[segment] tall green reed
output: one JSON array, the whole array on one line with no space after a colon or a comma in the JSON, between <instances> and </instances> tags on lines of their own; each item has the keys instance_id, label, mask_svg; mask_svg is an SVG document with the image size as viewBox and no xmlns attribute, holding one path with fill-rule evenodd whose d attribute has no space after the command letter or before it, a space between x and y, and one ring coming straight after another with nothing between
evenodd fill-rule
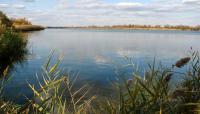
<instances>
[{"instance_id":1,"label":"tall green reed","mask_svg":"<svg viewBox=\"0 0 200 114\"><path fill-rule=\"evenodd\" d=\"M53 56L50 56L48 61L43 68L42 81L38 80L38 83L40 87L41 88L37 90L34 85L29 84L29 86L33 92L35 97L31 100L29 100L30 104L29 107L30 105L33 109L32 110L35 114L39 113L60 114L85 114L89 112L89 108L91 103L95 98L95 96L89 97L86 98L86 94L87 95L89 91L88 89L88 85L86 84L79 88L75 89L75 83L77 78L76 77L72 79L67 75L62 73L62 72L58 67L61 61L60 57L57 62L51 66L50 67L51 57Z\"/></svg>"}]
</instances>

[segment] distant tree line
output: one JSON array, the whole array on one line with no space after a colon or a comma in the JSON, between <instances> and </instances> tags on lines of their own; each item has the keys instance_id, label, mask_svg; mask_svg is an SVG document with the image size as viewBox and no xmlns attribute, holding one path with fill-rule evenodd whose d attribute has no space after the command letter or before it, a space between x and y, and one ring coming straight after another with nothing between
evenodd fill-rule
<instances>
[{"instance_id":1,"label":"distant tree line","mask_svg":"<svg viewBox=\"0 0 200 114\"><path fill-rule=\"evenodd\" d=\"M141 29L168 29L183 30L189 30L196 31L200 31L200 25L196 26L180 25L140 25L134 24L130 24L128 25L121 25L105 26L88 26L88 28L126 28L135 29L133 28L138 29L138 28Z\"/></svg>"}]
</instances>

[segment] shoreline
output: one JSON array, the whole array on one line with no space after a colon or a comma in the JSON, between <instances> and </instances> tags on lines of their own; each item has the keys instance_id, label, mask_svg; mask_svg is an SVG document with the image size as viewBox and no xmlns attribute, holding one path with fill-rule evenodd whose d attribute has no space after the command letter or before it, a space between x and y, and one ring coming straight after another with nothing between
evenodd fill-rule
<instances>
[{"instance_id":1,"label":"shoreline","mask_svg":"<svg viewBox=\"0 0 200 114\"><path fill-rule=\"evenodd\" d=\"M159 30L166 31L164 30L175 31L193 31L200 32L200 30L185 29L177 29L163 28L133 28L119 27L46 27L46 29L77 29L92 30Z\"/></svg>"},{"instance_id":2,"label":"shoreline","mask_svg":"<svg viewBox=\"0 0 200 114\"><path fill-rule=\"evenodd\" d=\"M15 25L14 28L16 31L28 32L33 31L40 31L45 29L45 27L38 25Z\"/></svg>"}]
</instances>

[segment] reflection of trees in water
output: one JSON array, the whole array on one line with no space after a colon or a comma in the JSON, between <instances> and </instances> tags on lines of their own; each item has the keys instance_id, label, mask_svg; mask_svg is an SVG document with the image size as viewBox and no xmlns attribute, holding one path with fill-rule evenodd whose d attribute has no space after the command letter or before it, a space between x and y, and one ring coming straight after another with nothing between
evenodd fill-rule
<instances>
[{"instance_id":1,"label":"reflection of trees in water","mask_svg":"<svg viewBox=\"0 0 200 114\"><path fill-rule=\"evenodd\" d=\"M3 72L7 67L12 68L14 64L23 62L26 58L27 52L28 54L27 45L27 41L24 35L23 35L19 33L14 32L11 30L6 30L4 33L0 34L0 74L1 76Z\"/></svg>"}]
</instances>

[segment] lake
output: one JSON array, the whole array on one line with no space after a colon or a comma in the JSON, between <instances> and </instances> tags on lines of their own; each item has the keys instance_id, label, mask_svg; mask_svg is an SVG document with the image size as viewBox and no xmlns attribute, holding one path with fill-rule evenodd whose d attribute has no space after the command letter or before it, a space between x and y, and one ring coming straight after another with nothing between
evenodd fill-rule
<instances>
[{"instance_id":1,"label":"lake","mask_svg":"<svg viewBox=\"0 0 200 114\"><path fill-rule=\"evenodd\" d=\"M41 71L42 67L46 61L51 52L51 50L55 50L54 57L52 62L55 62L55 58L61 55L65 55L60 66L64 71L69 72L72 76L78 74L78 78L77 82L80 84L88 83L95 87L96 91L97 89L100 95L101 91L109 90L110 83L117 80L118 75L119 75L118 71L122 72L128 77L131 72L131 68L122 67L130 63L126 58L127 57L131 58L136 67L139 66L138 68L141 72L147 67L147 63L152 63L155 57L157 61L162 61L163 65L170 66L178 59L189 55L189 51L191 47L195 50L200 50L200 32L184 31L175 31L143 30L94 30L72 29L45 29L47 30L36 32L28 33L28 38L29 42L28 47L31 54L28 59L25 63L19 65L15 65L15 69L11 73L12 78L6 87L6 93L8 98L14 100L18 99L17 102L21 103L26 99L23 96L31 97L30 89L26 83L37 84L36 73L40 76Z\"/></svg>"}]
</instances>

